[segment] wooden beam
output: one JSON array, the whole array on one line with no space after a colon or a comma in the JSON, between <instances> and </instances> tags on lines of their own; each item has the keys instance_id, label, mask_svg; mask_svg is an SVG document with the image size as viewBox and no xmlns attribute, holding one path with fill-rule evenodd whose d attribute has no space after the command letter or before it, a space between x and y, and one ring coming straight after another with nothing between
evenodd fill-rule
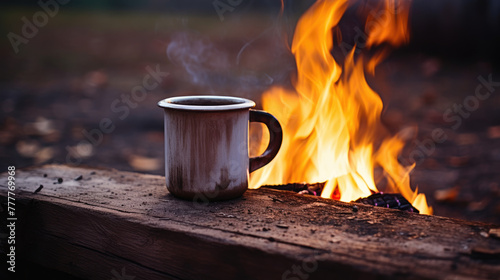
<instances>
[{"instance_id":1,"label":"wooden beam","mask_svg":"<svg viewBox=\"0 0 500 280\"><path fill-rule=\"evenodd\" d=\"M352 211L352 204L276 190L248 190L242 198L224 202L208 203L179 200L168 193L163 177L111 170L49 165L16 171L15 205L16 225L16 270L29 270L30 263L53 269L81 278L104 279L134 279L280 279L469 279L497 279L500 274L500 240L488 236L489 230L498 226L434 216L422 215L358 204L358 211ZM7 220L7 175L3 173L0 180L0 199L3 209L1 220Z\"/></svg>"}]
</instances>

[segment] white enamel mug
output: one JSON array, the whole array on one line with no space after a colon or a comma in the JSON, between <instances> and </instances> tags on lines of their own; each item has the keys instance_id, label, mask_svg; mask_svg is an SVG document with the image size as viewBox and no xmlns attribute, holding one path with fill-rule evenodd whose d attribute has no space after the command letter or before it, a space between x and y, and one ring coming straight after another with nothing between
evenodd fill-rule
<instances>
[{"instance_id":1,"label":"white enamel mug","mask_svg":"<svg viewBox=\"0 0 500 280\"><path fill-rule=\"evenodd\" d=\"M170 193L179 198L212 201L231 199L241 196L248 189L249 173L261 168L272 160L278 152L282 141L282 130L280 124L273 116L266 112L250 109L255 106L255 102L243 98L224 96L185 96L168 98L160 101L158 105L164 109L165 153L165 169L166 185ZM270 133L270 141L266 150L262 155L249 159L248 150L248 139L249 121L265 123Z\"/></svg>"}]
</instances>

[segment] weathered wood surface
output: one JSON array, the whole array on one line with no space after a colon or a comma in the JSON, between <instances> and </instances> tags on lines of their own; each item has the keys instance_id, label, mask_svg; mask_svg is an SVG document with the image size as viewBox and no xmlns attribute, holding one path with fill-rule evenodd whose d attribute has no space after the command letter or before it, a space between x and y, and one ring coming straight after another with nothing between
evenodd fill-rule
<instances>
[{"instance_id":1,"label":"weathered wood surface","mask_svg":"<svg viewBox=\"0 0 500 280\"><path fill-rule=\"evenodd\" d=\"M358 211L354 212L351 204L281 191L267 190L249 190L240 199L207 204L176 199L166 189L163 177L118 171L49 165L16 172L16 240L17 270L27 270L30 262L82 278L105 279L180 279L498 279L500 275L500 240L487 236L490 229L499 226L410 213L358 204ZM1 219L6 220L6 173L0 177L0 198L3 210ZM62 184L56 181L62 177Z\"/></svg>"}]
</instances>

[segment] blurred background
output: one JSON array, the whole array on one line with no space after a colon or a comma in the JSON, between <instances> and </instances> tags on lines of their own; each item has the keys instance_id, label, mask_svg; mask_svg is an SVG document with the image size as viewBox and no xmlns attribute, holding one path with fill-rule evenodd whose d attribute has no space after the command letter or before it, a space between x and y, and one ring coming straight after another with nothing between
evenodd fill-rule
<instances>
[{"instance_id":1,"label":"blurred background","mask_svg":"<svg viewBox=\"0 0 500 280\"><path fill-rule=\"evenodd\" d=\"M163 175L163 124L162 111L155 103L169 96L189 94L218 94L240 96L255 100L260 107L260 95L272 85L290 85L290 76L295 70L294 59L288 48L297 19L314 1L285 1L284 13L280 16L281 1L252 0L116 1L47 0L39 1L3 1L0 5L0 60L0 170L6 170L11 164L19 168L50 163L98 166ZM500 224L500 72L500 1L441 0L437 1L413 1L410 11L410 44L393 52L377 69L376 76L367 77L371 86L382 96L385 108L382 119L392 132L409 131L408 144L400 161L410 164L416 161L411 184L425 193L436 215ZM349 30L357 23L355 9L347 12L341 22ZM431 140L436 129L442 129L448 138L440 144ZM477 103L469 103L480 85L487 98ZM347 32L342 40L352 46L358 39L355 33ZM148 74L151 78L144 95L140 90ZM475 109L459 112L456 106Z\"/></svg>"}]
</instances>

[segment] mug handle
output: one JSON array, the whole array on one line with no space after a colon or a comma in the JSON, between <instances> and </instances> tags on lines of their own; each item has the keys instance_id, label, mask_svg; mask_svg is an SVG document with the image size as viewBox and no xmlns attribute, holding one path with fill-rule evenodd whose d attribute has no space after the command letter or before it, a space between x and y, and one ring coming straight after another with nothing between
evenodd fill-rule
<instances>
[{"instance_id":1,"label":"mug handle","mask_svg":"<svg viewBox=\"0 0 500 280\"><path fill-rule=\"evenodd\" d=\"M260 156L249 158L249 171L250 173L264 166L270 162L277 154L281 146L283 137L282 127L276 118L272 115L266 112L258 110L250 109L250 122L258 122L262 123L266 125L269 131L270 136L270 140L268 145L265 151Z\"/></svg>"}]
</instances>

